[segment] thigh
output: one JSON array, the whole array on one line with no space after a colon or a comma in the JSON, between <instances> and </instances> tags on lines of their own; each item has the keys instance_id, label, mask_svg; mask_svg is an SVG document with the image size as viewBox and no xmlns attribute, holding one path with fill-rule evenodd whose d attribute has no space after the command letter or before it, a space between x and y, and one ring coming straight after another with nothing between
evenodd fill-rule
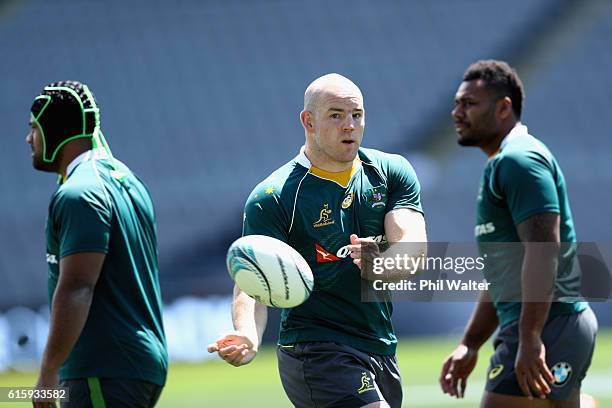
<instances>
[{"instance_id":1,"label":"thigh","mask_svg":"<svg viewBox=\"0 0 612 408\"><path fill-rule=\"evenodd\" d=\"M60 383L60 387L67 387L69 390L69 401L60 403L61 408L134 408L151 408L155 406L163 388L155 384L144 381L90 377L88 378L65 380Z\"/></svg>"},{"instance_id":2,"label":"thigh","mask_svg":"<svg viewBox=\"0 0 612 408\"><path fill-rule=\"evenodd\" d=\"M329 408L356 408L380 401L384 401L384 397L376 381L377 376L369 358L365 359L361 356L359 351L336 343L326 342L317 342L313 343L300 343L287 347L279 347L277 354L281 381L289 399L298 408L306 407Z\"/></svg>"},{"instance_id":3,"label":"thigh","mask_svg":"<svg viewBox=\"0 0 612 408\"><path fill-rule=\"evenodd\" d=\"M396 356L382 356L372 355L370 357L376 378L374 378L385 400L391 408L400 408L402 404L403 394L401 376Z\"/></svg>"},{"instance_id":4,"label":"thigh","mask_svg":"<svg viewBox=\"0 0 612 408\"><path fill-rule=\"evenodd\" d=\"M574 389L568 398L563 401L545 400L539 399L527 400L526 398L522 397L485 392L485 393L481 402L481 408L589 408L592 406L590 405L581 406L580 393L578 389Z\"/></svg>"},{"instance_id":5,"label":"thigh","mask_svg":"<svg viewBox=\"0 0 612 408\"><path fill-rule=\"evenodd\" d=\"M546 361L554 377L549 398L555 400L570 400L572 395L579 395L582 381L585 377L590 366L594 349L597 326L593 313L589 307L581 313L557 317L551 321L543 331L542 338L546 348Z\"/></svg>"},{"instance_id":6,"label":"thigh","mask_svg":"<svg viewBox=\"0 0 612 408\"><path fill-rule=\"evenodd\" d=\"M387 402L383 401L380 401L372 403L362 406L361 408L391 408L389 404Z\"/></svg>"},{"instance_id":7,"label":"thigh","mask_svg":"<svg viewBox=\"0 0 612 408\"><path fill-rule=\"evenodd\" d=\"M108 378L100 378L99 381L102 395L107 408L150 408L154 407L161 394L162 388L161 386L145 381Z\"/></svg>"},{"instance_id":8,"label":"thigh","mask_svg":"<svg viewBox=\"0 0 612 408\"><path fill-rule=\"evenodd\" d=\"M592 310L588 309L581 313L559 316L551 319L546 325L542 333L542 340L546 348L546 361L555 379L551 385L551 392L547 399L562 401L571 399L574 392L578 390L589 366L593 352L597 326ZM514 370L514 364L518 347L518 325L514 323L502 329L494 341L495 351L490 361L485 388L487 392L503 395L522 397L524 396L518 384Z\"/></svg>"},{"instance_id":9,"label":"thigh","mask_svg":"<svg viewBox=\"0 0 612 408\"><path fill-rule=\"evenodd\" d=\"M494 352L490 359L490 363L486 375L485 396L489 393L520 397L524 396L517 381L514 369L514 364L518 348L518 325L516 322L502 328L497 335L494 341Z\"/></svg>"},{"instance_id":10,"label":"thigh","mask_svg":"<svg viewBox=\"0 0 612 408\"><path fill-rule=\"evenodd\" d=\"M529 400L525 397L501 394L485 391L480 406L482 408L553 408L554 406L552 401L544 399L533 398L533 400Z\"/></svg>"}]
</instances>

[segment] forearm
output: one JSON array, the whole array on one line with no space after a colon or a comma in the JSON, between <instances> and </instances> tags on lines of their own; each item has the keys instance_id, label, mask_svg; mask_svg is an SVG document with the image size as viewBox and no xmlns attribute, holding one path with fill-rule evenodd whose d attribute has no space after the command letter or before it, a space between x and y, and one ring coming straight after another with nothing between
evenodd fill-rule
<instances>
[{"instance_id":1,"label":"forearm","mask_svg":"<svg viewBox=\"0 0 612 408\"><path fill-rule=\"evenodd\" d=\"M383 253L379 252L378 244L373 242L361 242L360 247L361 261L360 265L362 278L371 281L398 282L402 280L414 278L424 267L427 255L427 242L400 242L392 243Z\"/></svg>"},{"instance_id":2,"label":"forearm","mask_svg":"<svg viewBox=\"0 0 612 408\"><path fill-rule=\"evenodd\" d=\"M476 306L467 324L461 343L472 349L477 350L486 342L496 329L498 325L498 318L493 304L487 291L483 291L480 295Z\"/></svg>"},{"instance_id":3,"label":"forearm","mask_svg":"<svg viewBox=\"0 0 612 408\"><path fill-rule=\"evenodd\" d=\"M539 337L547 319L549 313L558 262L558 250L555 244L548 243L544 244L529 243L526 250L523 264L522 277L522 308L519 323L519 333L521 339L531 339Z\"/></svg>"},{"instance_id":4,"label":"forearm","mask_svg":"<svg viewBox=\"0 0 612 408\"><path fill-rule=\"evenodd\" d=\"M390 211L385 217L385 234L390 245L384 252L380 253L374 243L370 251L369 260L372 265L372 273L368 270L365 275L367 280L382 280L388 282L396 282L406 279L414 278L424 267L424 263L427 255L427 236L424 217L421 213L408 209L399 209Z\"/></svg>"},{"instance_id":5,"label":"forearm","mask_svg":"<svg viewBox=\"0 0 612 408\"><path fill-rule=\"evenodd\" d=\"M261 342L267 323L267 306L260 304L243 292L236 286L234 288L234 297L232 305L232 318L234 329L243 333L252 340L254 349L257 350Z\"/></svg>"},{"instance_id":6,"label":"forearm","mask_svg":"<svg viewBox=\"0 0 612 408\"><path fill-rule=\"evenodd\" d=\"M87 319L93 295L93 288L85 288L73 289L60 284L57 288L53 297L51 312L49 334L43 355L41 369L44 373L58 370L68 357L79 337L82 331Z\"/></svg>"},{"instance_id":7,"label":"forearm","mask_svg":"<svg viewBox=\"0 0 612 408\"><path fill-rule=\"evenodd\" d=\"M404 242L393 245L386 251L381 254L381 258L390 258L394 260L394 268L385 269L385 271L382 275L383 280L389 282L397 282L403 279L410 279L415 277L422 271L427 255L427 242Z\"/></svg>"}]
</instances>

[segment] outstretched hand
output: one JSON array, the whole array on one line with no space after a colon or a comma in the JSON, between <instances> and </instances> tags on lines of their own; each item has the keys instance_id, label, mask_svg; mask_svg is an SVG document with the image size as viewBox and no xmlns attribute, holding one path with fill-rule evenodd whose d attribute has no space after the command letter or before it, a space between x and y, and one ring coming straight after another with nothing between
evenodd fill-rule
<instances>
[{"instance_id":1,"label":"outstretched hand","mask_svg":"<svg viewBox=\"0 0 612 408\"><path fill-rule=\"evenodd\" d=\"M348 247L353 262L361 271L361 276L363 279L367 279L371 278L372 260L381 256L378 244L371 238L360 238L355 234L350 234L350 244Z\"/></svg>"},{"instance_id":2,"label":"outstretched hand","mask_svg":"<svg viewBox=\"0 0 612 408\"><path fill-rule=\"evenodd\" d=\"M258 352L252 340L242 333L238 331L234 331L225 334L207 347L209 353L217 352L222 359L232 365L237 367L247 364L253 360Z\"/></svg>"},{"instance_id":3,"label":"outstretched hand","mask_svg":"<svg viewBox=\"0 0 612 408\"><path fill-rule=\"evenodd\" d=\"M443 392L458 398L463 398L467 384L467 379L475 367L477 360L477 351L461 344L447 357L444 363L442 369L439 379L439 382Z\"/></svg>"}]
</instances>

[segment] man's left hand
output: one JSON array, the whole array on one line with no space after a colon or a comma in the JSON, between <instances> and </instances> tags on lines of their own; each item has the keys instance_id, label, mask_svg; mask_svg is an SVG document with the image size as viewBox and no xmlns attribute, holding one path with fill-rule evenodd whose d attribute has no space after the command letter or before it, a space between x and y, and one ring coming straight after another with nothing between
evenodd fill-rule
<instances>
[{"instance_id":1,"label":"man's left hand","mask_svg":"<svg viewBox=\"0 0 612 408\"><path fill-rule=\"evenodd\" d=\"M372 271L372 265L373 259L381 256L379 246L372 238L360 238L355 234L350 234L350 240L351 244L348 247L353 262L361 271L361 277L364 279L372 279L371 273Z\"/></svg>"}]
</instances>

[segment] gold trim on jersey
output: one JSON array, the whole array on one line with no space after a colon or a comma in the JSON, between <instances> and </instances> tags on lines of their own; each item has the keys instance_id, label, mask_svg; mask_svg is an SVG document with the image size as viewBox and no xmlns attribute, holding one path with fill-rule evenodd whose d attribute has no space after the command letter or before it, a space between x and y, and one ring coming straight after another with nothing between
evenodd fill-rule
<instances>
[{"instance_id":1,"label":"gold trim on jersey","mask_svg":"<svg viewBox=\"0 0 612 408\"><path fill-rule=\"evenodd\" d=\"M357 157L356 157L351 168L344 171L338 172L331 172L318 168L314 166L311 166L309 172L314 175L320 178L327 180L332 181L340 185L342 187L347 189L349 182L353 176L361 167L361 160Z\"/></svg>"}]
</instances>

